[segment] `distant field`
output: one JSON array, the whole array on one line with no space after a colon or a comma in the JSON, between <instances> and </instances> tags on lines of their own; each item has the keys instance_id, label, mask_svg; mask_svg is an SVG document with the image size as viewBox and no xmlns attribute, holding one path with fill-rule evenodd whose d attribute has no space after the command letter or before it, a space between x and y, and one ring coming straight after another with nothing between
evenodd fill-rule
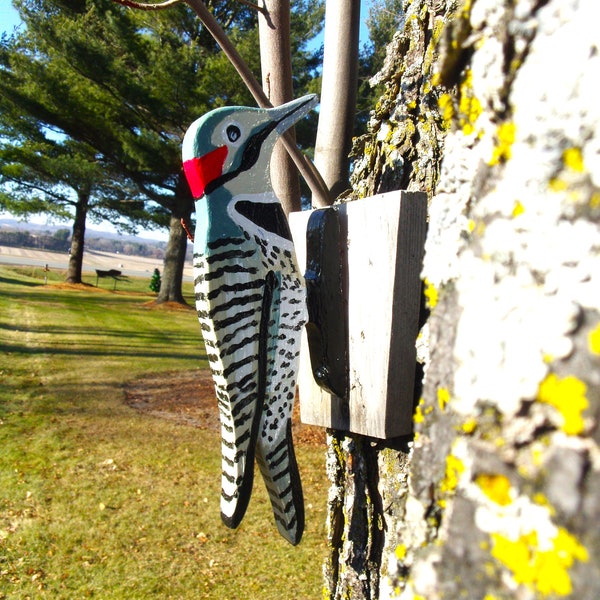
<instances>
[{"instance_id":1,"label":"distant field","mask_svg":"<svg viewBox=\"0 0 600 600\"><path fill-rule=\"evenodd\" d=\"M87 283L96 283L95 268L104 270L115 269L121 270L124 275L140 277L142 279L151 277L154 268L158 268L162 272L163 264L160 259L90 250L86 250L84 254L83 267L83 280ZM68 260L68 254L43 250L5 246L0 246L0 264L16 266L34 266L43 267L48 264L51 271L60 273L66 271ZM187 260L184 269L184 281L192 281L192 262Z\"/></svg>"},{"instance_id":2,"label":"distant field","mask_svg":"<svg viewBox=\"0 0 600 600\"><path fill-rule=\"evenodd\" d=\"M149 599L188 598L287 600L321 598L321 567L326 550L325 520L327 492L323 446L299 445L298 460L304 483L307 527L303 541L295 549L277 535L260 475L256 478L254 494L247 515L237 531L223 527L219 518L220 458L218 433L139 413L125 403L125 385L150 374L184 371L206 375L206 362L194 310L153 309L147 279L132 278L128 285L99 289L92 286L65 287L61 272L51 272L47 286L43 284L44 271L38 267L17 268L0 266L0 599L51 598ZM191 298L191 284L186 284L185 293Z\"/></svg>"}]
</instances>

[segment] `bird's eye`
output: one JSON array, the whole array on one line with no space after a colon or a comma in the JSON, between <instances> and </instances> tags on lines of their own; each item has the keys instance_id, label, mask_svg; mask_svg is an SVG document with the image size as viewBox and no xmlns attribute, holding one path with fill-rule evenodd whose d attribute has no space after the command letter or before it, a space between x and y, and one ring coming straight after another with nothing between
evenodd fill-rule
<instances>
[{"instance_id":1,"label":"bird's eye","mask_svg":"<svg viewBox=\"0 0 600 600\"><path fill-rule=\"evenodd\" d=\"M226 134L227 138L230 142L235 144L240 138L242 133L238 125L230 124L226 129Z\"/></svg>"}]
</instances>

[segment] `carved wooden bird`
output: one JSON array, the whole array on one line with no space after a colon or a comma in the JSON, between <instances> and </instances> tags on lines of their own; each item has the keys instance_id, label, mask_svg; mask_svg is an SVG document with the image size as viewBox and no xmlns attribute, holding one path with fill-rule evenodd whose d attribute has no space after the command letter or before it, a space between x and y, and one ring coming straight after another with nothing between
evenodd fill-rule
<instances>
[{"instance_id":1,"label":"carved wooden bird","mask_svg":"<svg viewBox=\"0 0 600 600\"><path fill-rule=\"evenodd\" d=\"M306 319L304 283L297 264L287 219L271 185L268 166L276 139L317 104L316 95L309 95L272 109L229 107L216 109L194 122L186 133L182 148L184 170L196 202L196 226L194 238L194 270L196 305L214 381L220 414L222 442L222 475L221 516L226 525L235 529L243 518L251 495L255 456L269 494L277 527L284 538L294 545L300 541L304 526L303 496L291 436L291 415L294 401L301 331Z\"/></svg>"}]
</instances>

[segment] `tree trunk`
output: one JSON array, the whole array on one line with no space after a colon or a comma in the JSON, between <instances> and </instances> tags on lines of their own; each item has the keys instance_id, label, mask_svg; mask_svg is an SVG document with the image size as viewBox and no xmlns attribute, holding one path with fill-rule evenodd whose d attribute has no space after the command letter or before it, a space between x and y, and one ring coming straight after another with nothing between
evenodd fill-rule
<instances>
[{"instance_id":1,"label":"tree trunk","mask_svg":"<svg viewBox=\"0 0 600 600\"><path fill-rule=\"evenodd\" d=\"M590 600L600 597L600 447L600 246L600 185L598 178L600 111L592 80L600 71L596 32L589 24L598 20L596 0L515 3L509 0L438 1L406 0L405 28L396 35L380 78L387 89L371 119L371 133L355 144L354 193L368 195L400 187L430 194L429 226L423 275L430 316L417 345L426 369L415 418L415 438L376 443L358 436L330 435L327 464L331 482L328 523L331 553L326 565L326 589L330 598L457 598L490 599L568 597Z\"/></svg>"},{"instance_id":2,"label":"tree trunk","mask_svg":"<svg viewBox=\"0 0 600 600\"><path fill-rule=\"evenodd\" d=\"M169 231L169 237L163 265L163 272L161 276L161 287L155 303L170 302L174 302L182 304L187 304L182 293L182 281L185 258L187 247L187 236L185 231L182 226L181 221L174 213L170 216Z\"/></svg>"},{"instance_id":3,"label":"tree trunk","mask_svg":"<svg viewBox=\"0 0 600 600\"><path fill-rule=\"evenodd\" d=\"M86 189L78 191L77 198L77 202L75 206L75 214L72 232L72 237L66 279L67 283L82 283L82 267L84 250L86 223L87 215L91 191Z\"/></svg>"},{"instance_id":4,"label":"tree trunk","mask_svg":"<svg viewBox=\"0 0 600 600\"><path fill-rule=\"evenodd\" d=\"M179 177L176 192L176 204L170 217L169 230L169 237L163 265L163 272L161 278L161 287L155 303L172 302L183 304L187 304L182 293L182 280L187 248L187 235L181 223L182 218L189 224L193 206L193 202L186 179L181 171Z\"/></svg>"},{"instance_id":5,"label":"tree trunk","mask_svg":"<svg viewBox=\"0 0 600 600\"><path fill-rule=\"evenodd\" d=\"M258 17L259 27L262 82L265 93L274 107L278 106L293 99L293 91L290 38L290 0L265 0L263 4L267 14L260 12ZM300 187L297 168L280 140L275 146L271 160L271 177L274 190L286 213L301 210ZM290 136L295 141L294 128L290 128Z\"/></svg>"},{"instance_id":6,"label":"tree trunk","mask_svg":"<svg viewBox=\"0 0 600 600\"><path fill-rule=\"evenodd\" d=\"M315 165L320 172L328 188L333 199L349 189L349 154L351 149L358 80L358 53L360 18L360 0L326 0L326 11L324 45L324 54L320 111L315 150Z\"/></svg>"}]
</instances>

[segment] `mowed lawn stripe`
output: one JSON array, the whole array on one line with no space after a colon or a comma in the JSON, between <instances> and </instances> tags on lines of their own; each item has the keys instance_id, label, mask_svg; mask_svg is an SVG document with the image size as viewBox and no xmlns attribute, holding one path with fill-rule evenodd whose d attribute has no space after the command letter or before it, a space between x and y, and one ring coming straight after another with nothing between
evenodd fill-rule
<instances>
[{"instance_id":1,"label":"mowed lawn stripe","mask_svg":"<svg viewBox=\"0 0 600 600\"><path fill-rule=\"evenodd\" d=\"M324 447L299 447L298 455L307 504L307 530L301 545L294 549L277 535L263 483L258 476L248 514L237 531L226 530L219 519L220 453L219 434L176 424L137 412L125 404L124 384L149 373L207 369L195 311L150 308L151 294L143 294L147 281L133 281L128 289L113 291L59 286L59 278L44 287L42 275L0 266L0 598L222 598L305 599L321 597L321 567L325 553L325 521L327 486L324 470Z\"/></svg>"}]
</instances>

